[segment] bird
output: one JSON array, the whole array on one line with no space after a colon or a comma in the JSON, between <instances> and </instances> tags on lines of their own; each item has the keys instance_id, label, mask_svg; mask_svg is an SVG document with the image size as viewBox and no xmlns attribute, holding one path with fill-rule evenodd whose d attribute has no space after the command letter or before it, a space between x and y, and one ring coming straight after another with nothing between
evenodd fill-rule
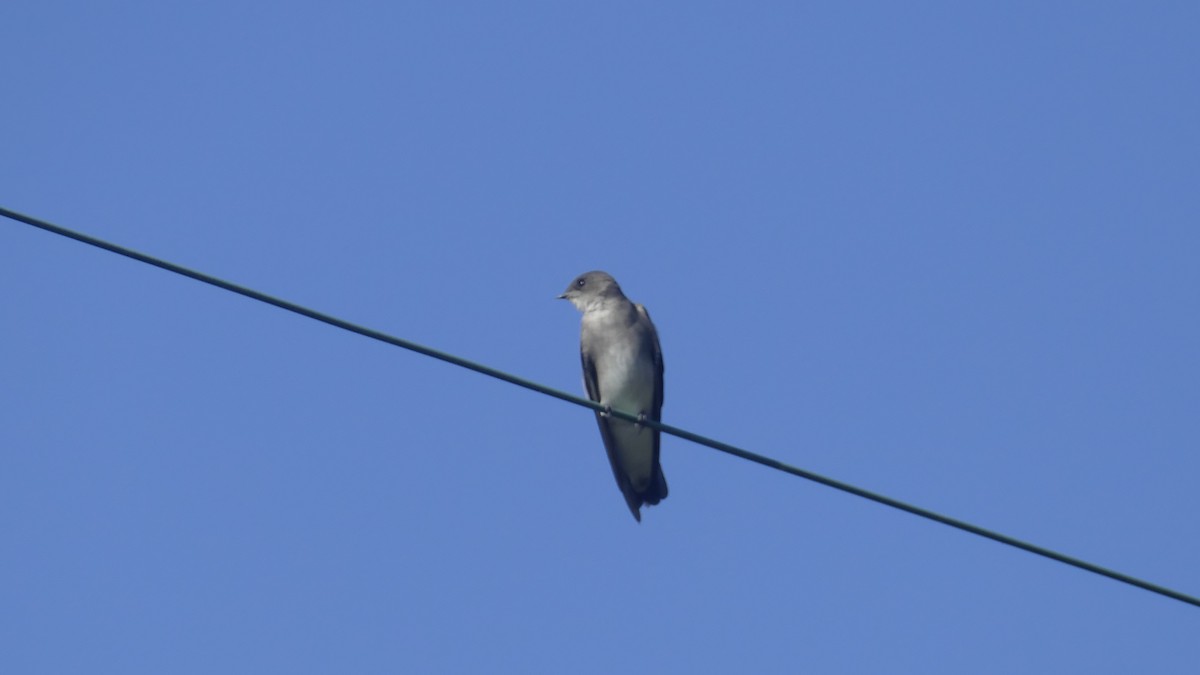
<instances>
[{"instance_id":1,"label":"bird","mask_svg":"<svg viewBox=\"0 0 1200 675\"><path fill-rule=\"evenodd\" d=\"M645 307L629 300L613 277L604 271L591 271L576 277L558 298L568 300L582 313L580 347L584 386L589 399L603 405L606 409L595 413L601 436L617 484L633 517L640 523L642 505L655 505L668 496L668 487L660 463L660 432L641 423L645 419L660 421L663 402L663 357L656 329ZM638 423L615 418L610 413L614 409L638 416Z\"/></svg>"}]
</instances>

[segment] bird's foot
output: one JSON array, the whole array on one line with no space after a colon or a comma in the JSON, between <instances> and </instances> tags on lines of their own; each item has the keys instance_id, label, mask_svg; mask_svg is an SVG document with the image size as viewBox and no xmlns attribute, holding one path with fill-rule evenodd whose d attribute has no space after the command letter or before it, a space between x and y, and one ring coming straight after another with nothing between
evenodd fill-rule
<instances>
[{"instance_id":1,"label":"bird's foot","mask_svg":"<svg viewBox=\"0 0 1200 675\"><path fill-rule=\"evenodd\" d=\"M610 405L606 405L600 413L601 417L611 417L612 413L612 408Z\"/></svg>"},{"instance_id":2,"label":"bird's foot","mask_svg":"<svg viewBox=\"0 0 1200 675\"><path fill-rule=\"evenodd\" d=\"M647 419L646 413L644 411L638 413L637 420L635 423L635 428L640 431L643 428L645 420Z\"/></svg>"}]
</instances>

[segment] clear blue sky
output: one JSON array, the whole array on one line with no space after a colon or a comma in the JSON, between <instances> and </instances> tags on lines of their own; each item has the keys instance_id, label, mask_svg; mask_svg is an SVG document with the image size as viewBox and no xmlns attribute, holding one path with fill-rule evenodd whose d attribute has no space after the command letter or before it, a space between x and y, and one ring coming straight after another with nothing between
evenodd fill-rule
<instances>
[{"instance_id":1,"label":"clear blue sky","mask_svg":"<svg viewBox=\"0 0 1200 675\"><path fill-rule=\"evenodd\" d=\"M5 2L1 9L0 204L571 392L580 392L577 312L554 297L579 272L604 268L653 313L666 355L665 421L1165 585L1200 595L1200 7L1194 3L318 3ZM6 220L0 226L0 671L7 673L719 673L1196 673L1200 610L674 439L662 443L671 497L635 524L614 485L591 413Z\"/></svg>"}]
</instances>

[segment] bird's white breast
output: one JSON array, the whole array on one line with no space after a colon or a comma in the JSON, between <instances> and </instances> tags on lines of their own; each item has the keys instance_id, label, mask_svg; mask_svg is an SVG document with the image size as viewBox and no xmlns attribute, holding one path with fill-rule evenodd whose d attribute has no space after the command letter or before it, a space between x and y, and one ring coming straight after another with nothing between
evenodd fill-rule
<instances>
[{"instance_id":1,"label":"bird's white breast","mask_svg":"<svg viewBox=\"0 0 1200 675\"><path fill-rule=\"evenodd\" d=\"M638 340L614 340L604 343L594 356L601 402L612 407L635 415L641 412L649 412L653 404L655 380L654 364L645 359L645 351ZM598 311L585 315L585 321L589 320L599 323L616 319L609 312Z\"/></svg>"},{"instance_id":2,"label":"bird's white breast","mask_svg":"<svg viewBox=\"0 0 1200 675\"><path fill-rule=\"evenodd\" d=\"M648 356L650 351L641 341L646 339L645 333L635 333L636 339L612 339L596 344L593 356L601 403L629 414L651 413L655 398L656 366ZM636 490L644 490L653 476L654 456L654 435L651 429L622 420L614 419L609 421L609 428L614 440L616 460ZM629 330L618 313L601 309L586 313L584 317L585 329L594 330L602 334L611 331L606 322L617 324L621 330Z\"/></svg>"}]
</instances>

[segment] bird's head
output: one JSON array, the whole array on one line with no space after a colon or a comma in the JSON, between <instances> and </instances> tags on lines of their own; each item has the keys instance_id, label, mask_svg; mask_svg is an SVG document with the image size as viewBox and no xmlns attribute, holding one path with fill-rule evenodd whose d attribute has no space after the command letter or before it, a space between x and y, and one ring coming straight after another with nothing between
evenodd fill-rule
<instances>
[{"instance_id":1,"label":"bird's head","mask_svg":"<svg viewBox=\"0 0 1200 675\"><path fill-rule=\"evenodd\" d=\"M577 277L558 298L569 300L579 311L585 311L590 307L610 297L623 295L619 286L612 276L602 271L591 271Z\"/></svg>"}]
</instances>

